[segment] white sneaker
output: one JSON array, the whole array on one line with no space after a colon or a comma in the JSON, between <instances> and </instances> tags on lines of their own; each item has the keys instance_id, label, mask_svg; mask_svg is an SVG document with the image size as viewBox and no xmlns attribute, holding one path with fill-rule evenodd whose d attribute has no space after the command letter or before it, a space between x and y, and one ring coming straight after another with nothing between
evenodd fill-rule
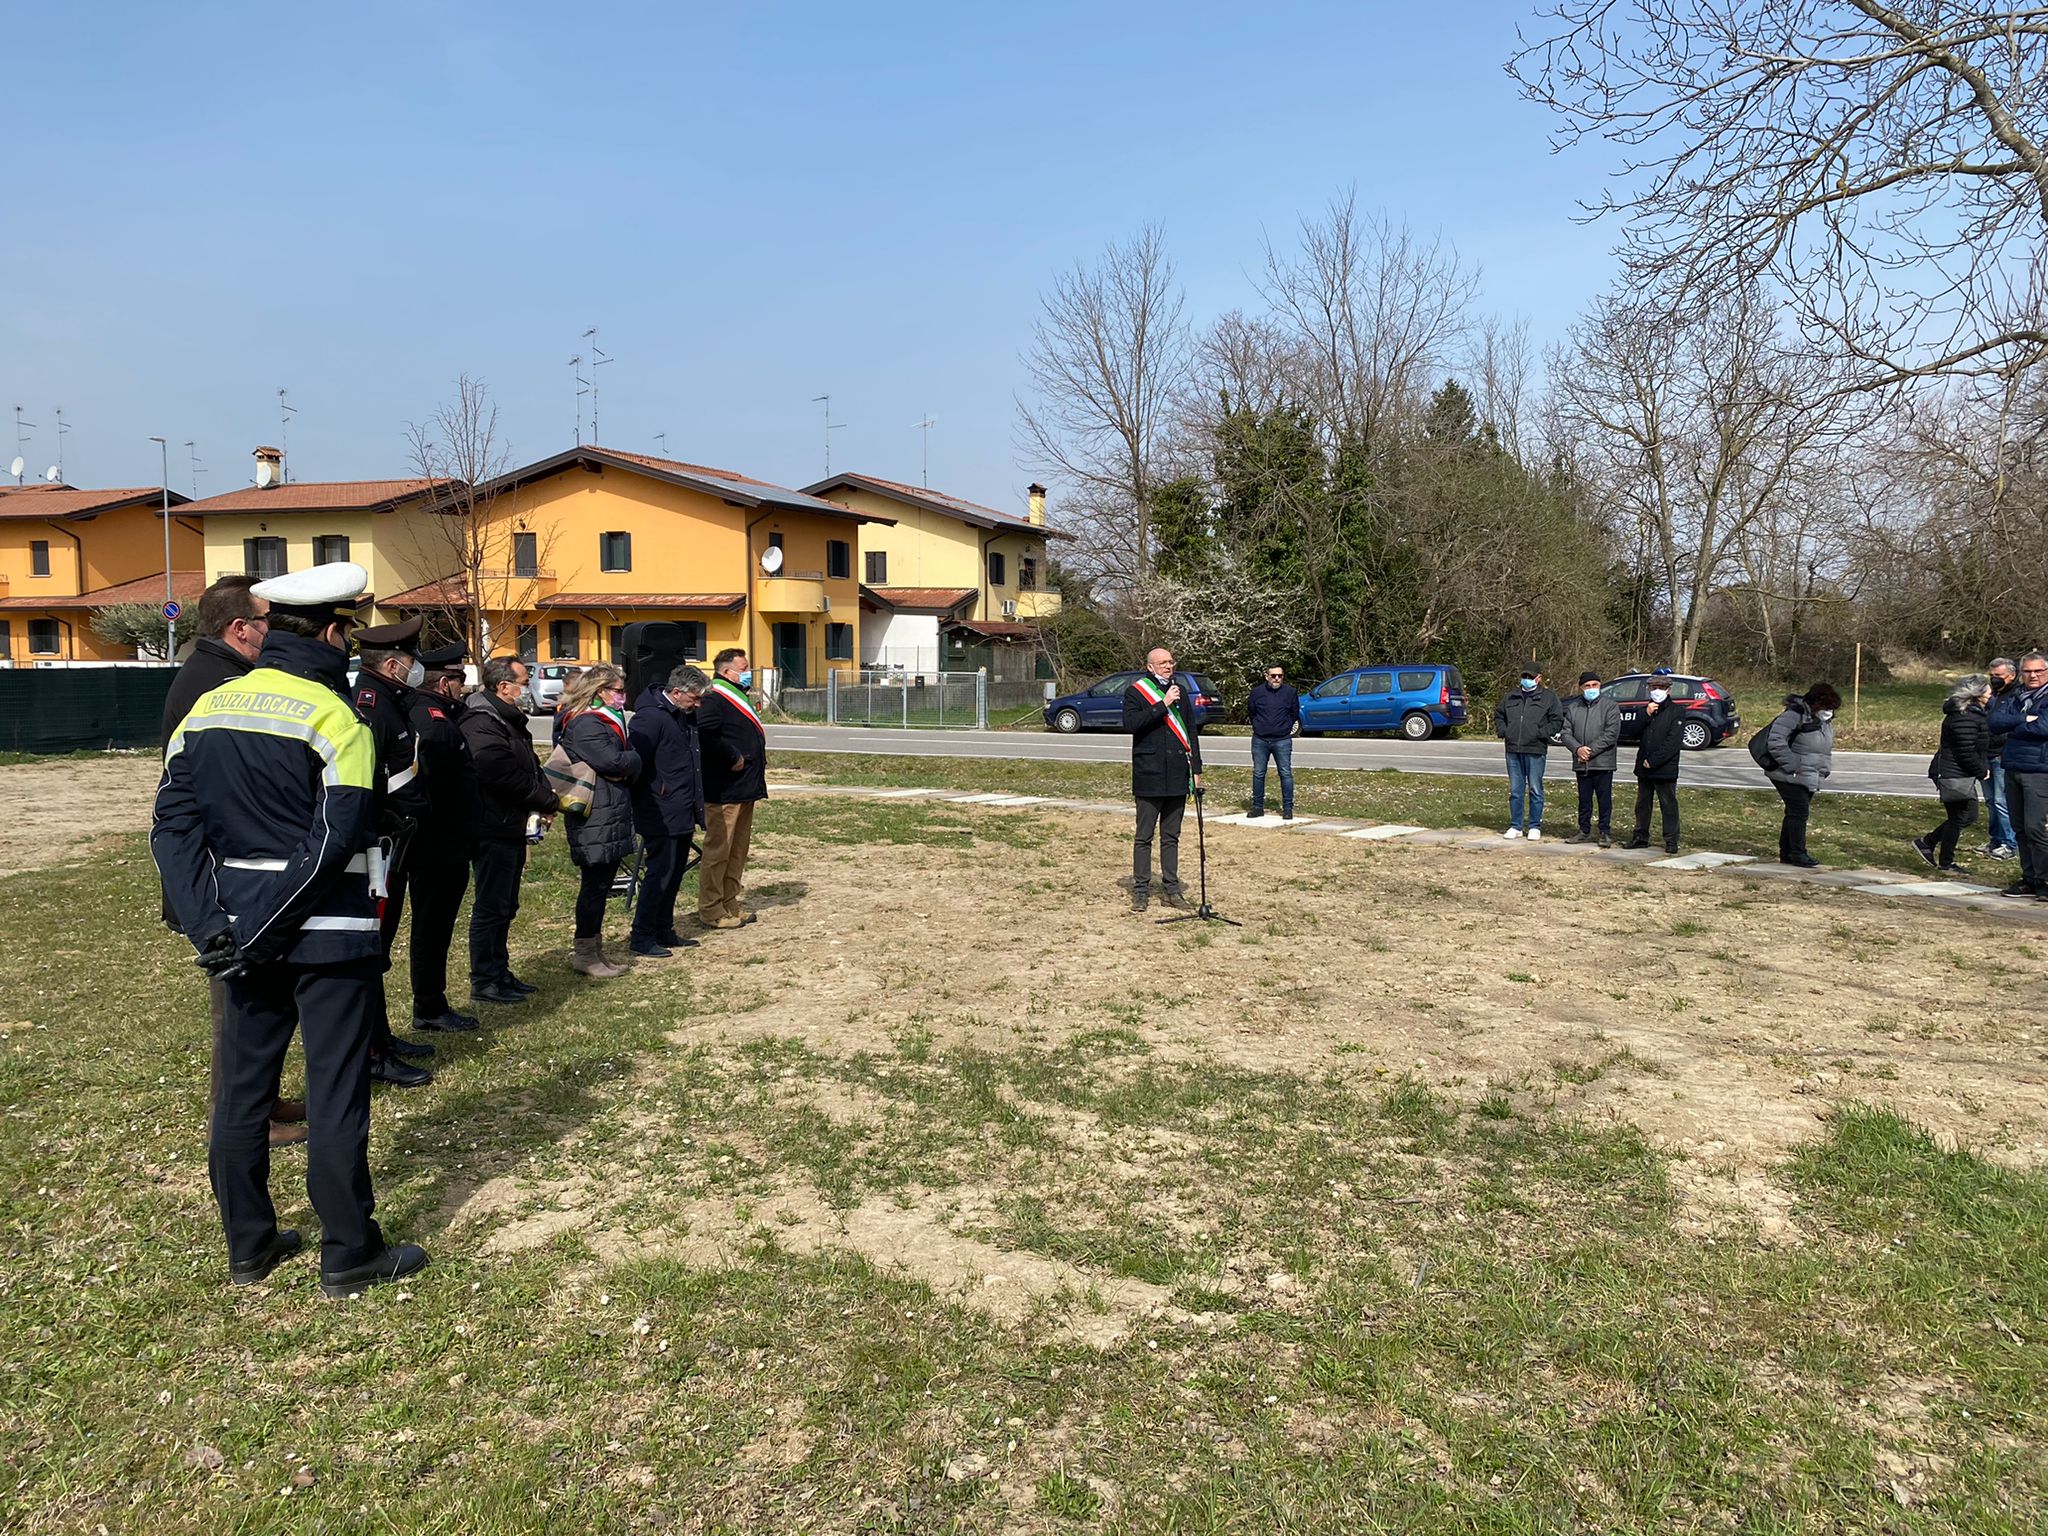
<instances>
[{"instance_id":1,"label":"white sneaker","mask_svg":"<svg viewBox=\"0 0 2048 1536\"><path fill-rule=\"evenodd\" d=\"M1504 838L1511 840L1517 840L1524 838L1524 833L1519 829L1511 827L1502 834Z\"/></svg>"},{"instance_id":2,"label":"white sneaker","mask_svg":"<svg viewBox=\"0 0 2048 1536\"><path fill-rule=\"evenodd\" d=\"M1540 827L1532 827L1528 829L1526 836L1529 841L1540 841L1542 838Z\"/></svg>"}]
</instances>

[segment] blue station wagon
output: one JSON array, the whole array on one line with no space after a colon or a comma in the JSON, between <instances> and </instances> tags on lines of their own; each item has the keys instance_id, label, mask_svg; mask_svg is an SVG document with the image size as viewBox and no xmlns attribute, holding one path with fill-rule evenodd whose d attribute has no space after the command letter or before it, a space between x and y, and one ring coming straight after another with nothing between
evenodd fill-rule
<instances>
[{"instance_id":1,"label":"blue station wagon","mask_svg":"<svg viewBox=\"0 0 2048 1536\"><path fill-rule=\"evenodd\" d=\"M1134 670L1111 675L1078 692L1050 699L1044 707L1043 716L1050 730L1069 734L1085 729L1122 730L1122 695L1144 673ZM1196 691L1191 701L1193 722L1198 728L1221 711L1222 699L1205 674L1186 674Z\"/></svg>"},{"instance_id":2,"label":"blue station wagon","mask_svg":"<svg viewBox=\"0 0 2048 1536\"><path fill-rule=\"evenodd\" d=\"M1303 693L1300 703L1301 734L1312 736L1334 731L1399 732L1409 740L1421 741L1468 723L1467 698L1462 676L1454 666L1431 664L1396 664L1356 668L1332 677Z\"/></svg>"}]
</instances>

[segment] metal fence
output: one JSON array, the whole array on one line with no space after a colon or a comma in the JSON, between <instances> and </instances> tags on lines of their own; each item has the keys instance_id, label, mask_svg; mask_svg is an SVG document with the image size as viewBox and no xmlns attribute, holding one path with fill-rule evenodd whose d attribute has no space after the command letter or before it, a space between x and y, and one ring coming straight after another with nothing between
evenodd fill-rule
<instances>
[{"instance_id":1,"label":"metal fence","mask_svg":"<svg viewBox=\"0 0 2048 1536\"><path fill-rule=\"evenodd\" d=\"M160 664L151 666L28 668L0 671L0 750L47 753L114 748L151 748L161 745L161 715L176 667Z\"/></svg>"},{"instance_id":2,"label":"metal fence","mask_svg":"<svg viewBox=\"0 0 2048 1536\"><path fill-rule=\"evenodd\" d=\"M823 687L781 689L774 702L782 713L792 718L835 725L985 729L988 723L988 681L984 673L911 672L888 669L828 673Z\"/></svg>"}]
</instances>

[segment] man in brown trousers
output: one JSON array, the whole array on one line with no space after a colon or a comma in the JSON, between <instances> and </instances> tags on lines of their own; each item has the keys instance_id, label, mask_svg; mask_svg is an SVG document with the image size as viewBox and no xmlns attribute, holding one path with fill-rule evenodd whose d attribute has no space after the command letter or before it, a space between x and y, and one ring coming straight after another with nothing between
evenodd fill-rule
<instances>
[{"instance_id":1,"label":"man in brown trousers","mask_svg":"<svg viewBox=\"0 0 2048 1536\"><path fill-rule=\"evenodd\" d=\"M702 695L697 712L706 817L705 849L699 868L698 923L708 929L736 929L755 919L755 914L741 903L742 881L749 848L755 803L767 797L765 778L765 730L748 692L753 677L745 650L729 647L713 657L714 681Z\"/></svg>"}]
</instances>

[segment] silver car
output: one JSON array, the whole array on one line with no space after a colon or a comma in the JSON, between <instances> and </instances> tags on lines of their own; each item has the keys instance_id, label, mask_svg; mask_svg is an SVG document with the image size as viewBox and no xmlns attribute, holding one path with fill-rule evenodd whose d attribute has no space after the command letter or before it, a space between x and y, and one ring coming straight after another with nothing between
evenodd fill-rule
<instances>
[{"instance_id":1,"label":"silver car","mask_svg":"<svg viewBox=\"0 0 2048 1536\"><path fill-rule=\"evenodd\" d=\"M577 665L532 663L528 667L528 680L524 704L527 714L553 714L565 686L584 669Z\"/></svg>"}]
</instances>

